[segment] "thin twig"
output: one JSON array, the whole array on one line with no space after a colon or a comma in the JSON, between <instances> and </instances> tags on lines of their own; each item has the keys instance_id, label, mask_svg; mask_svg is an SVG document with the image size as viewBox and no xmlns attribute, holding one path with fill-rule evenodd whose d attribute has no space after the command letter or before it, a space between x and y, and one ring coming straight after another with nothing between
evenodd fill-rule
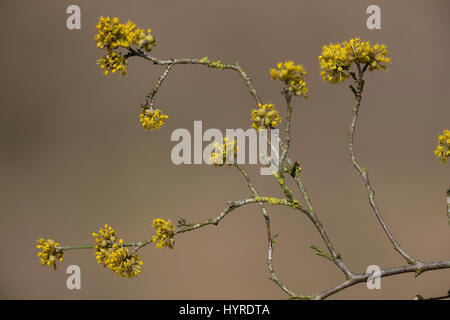
<instances>
[{"instance_id":1,"label":"thin twig","mask_svg":"<svg viewBox=\"0 0 450 320\"><path fill-rule=\"evenodd\" d=\"M157 65L164 65L187 64L191 64L204 65L213 68L226 69L233 70L239 73L241 77L245 82L248 88L250 93L257 103L261 103L260 99L257 95L256 90L254 87L252 79L248 76L238 63L232 64L227 64L211 61L209 59L183 58L173 58L166 60L162 60L152 56L146 53L139 49L128 48L129 52L128 55L129 57L136 56L141 57L150 61Z\"/></svg>"},{"instance_id":2,"label":"thin twig","mask_svg":"<svg viewBox=\"0 0 450 320\"><path fill-rule=\"evenodd\" d=\"M220 221L224 218L235 209L242 206L251 203L255 203L256 201L254 199L250 198L248 199L231 202L229 202L227 207L217 216L213 218L211 218L201 223L187 224L184 225L174 233L176 234L174 235L197 229L208 225L218 225Z\"/></svg>"},{"instance_id":3,"label":"thin twig","mask_svg":"<svg viewBox=\"0 0 450 320\"><path fill-rule=\"evenodd\" d=\"M376 205L374 195L375 193L369 181L368 170L360 166L356 159L354 148L354 138L356 125L358 117L358 113L361 102L363 88L364 86L363 76L364 72L357 63L358 71L358 78L354 83L355 101L352 109L353 111L353 116L348 138L349 150L352 163L363 179L367 192L369 201L372 208L384 231L393 245L395 250L410 264L414 264L418 262L403 250L400 245L395 239L390 231Z\"/></svg>"},{"instance_id":4,"label":"thin twig","mask_svg":"<svg viewBox=\"0 0 450 320\"><path fill-rule=\"evenodd\" d=\"M288 153L290 145L291 137L291 119L293 110L291 104L291 97L288 92L286 88L282 92L282 93L285 99L287 112L285 123L285 147L282 151L282 155L280 159L280 172L282 169L282 167L284 163L285 158Z\"/></svg>"},{"instance_id":5,"label":"thin twig","mask_svg":"<svg viewBox=\"0 0 450 320\"><path fill-rule=\"evenodd\" d=\"M266 226L266 230L268 246L267 261L269 271L270 275L269 279L273 281L276 284L287 294L293 299L310 299L313 297L309 297L298 295L289 289L287 287L277 276L274 269L273 264L273 250L275 242L275 237L272 237L271 232L270 218L264 205L262 197L260 197L252 183L250 178L244 169L237 164L234 165L241 173L244 177L251 192L254 198L258 199L262 214L265 220Z\"/></svg>"},{"instance_id":6,"label":"thin twig","mask_svg":"<svg viewBox=\"0 0 450 320\"><path fill-rule=\"evenodd\" d=\"M147 94L146 98L146 102L148 106L152 105L156 94L160 88L163 82L164 81L173 65L174 64L168 64L165 70L156 83L155 86L149 94Z\"/></svg>"},{"instance_id":7,"label":"thin twig","mask_svg":"<svg viewBox=\"0 0 450 320\"><path fill-rule=\"evenodd\" d=\"M413 265L409 265L380 270L379 274L379 278L406 273L421 273L432 270L444 269L445 268L450 268L450 261L436 261L438 262L420 263ZM329 290L317 294L316 299L322 300L347 288L354 285L367 281L371 275L370 273L366 273L362 274L356 274L350 279Z\"/></svg>"}]
</instances>

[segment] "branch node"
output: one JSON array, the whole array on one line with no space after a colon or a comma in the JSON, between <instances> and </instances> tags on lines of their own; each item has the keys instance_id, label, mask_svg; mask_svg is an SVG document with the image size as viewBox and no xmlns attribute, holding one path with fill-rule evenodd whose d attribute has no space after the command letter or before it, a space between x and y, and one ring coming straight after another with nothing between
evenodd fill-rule
<instances>
[{"instance_id":1,"label":"branch node","mask_svg":"<svg viewBox=\"0 0 450 320\"><path fill-rule=\"evenodd\" d=\"M416 278L417 277L421 275L425 270L423 266L421 267L417 269L416 269L414 277Z\"/></svg>"}]
</instances>

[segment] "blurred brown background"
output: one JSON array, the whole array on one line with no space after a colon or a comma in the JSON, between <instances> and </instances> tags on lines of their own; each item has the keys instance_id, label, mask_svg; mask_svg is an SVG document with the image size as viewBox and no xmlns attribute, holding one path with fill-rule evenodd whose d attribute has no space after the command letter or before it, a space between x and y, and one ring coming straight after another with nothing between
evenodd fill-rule
<instances>
[{"instance_id":1,"label":"blurred brown background","mask_svg":"<svg viewBox=\"0 0 450 320\"><path fill-rule=\"evenodd\" d=\"M203 120L203 128L247 128L253 101L242 81L235 72L212 70L199 66L176 66L156 98L159 105L171 117L157 134L144 131L137 120L140 100L149 92L163 69L136 58L130 60L128 76L103 77L95 62L102 54L93 41L98 16L115 16L153 30L159 46L151 53L159 57L208 57L231 63L238 61L254 80L260 97L281 106L280 84L271 80L268 70L278 62L291 59L306 66L310 100L295 99L292 157L301 161L304 180L320 218L339 252L354 272L361 272L373 263L385 268L405 264L388 241L370 208L361 179L350 163L346 144L351 117L352 94L345 84L331 86L320 82L318 59L322 45L355 37L386 43L393 61L387 71L368 74L355 145L361 164L369 169L378 204L395 237L412 256L423 260L450 259L450 232L445 214L444 194L450 183L450 166L442 166L433 153L439 133L450 125L449 1L267 1L256 0L204 1L0 1L1 65L0 156L0 255L0 298L78 299L83 298L130 299L277 299L287 297L268 279L264 221L257 206L246 206L229 216L217 227L208 227L179 236L173 251L147 248L141 252L144 263L142 274L135 280L121 279L97 264L92 251L69 251L57 271L42 267L36 257L35 240L47 236L68 245L92 243L91 233L107 222L125 239L133 242L150 236L153 217L202 221L223 211L226 200L244 199L250 194L238 170L204 165L174 166L170 159L172 130L179 128L193 129L193 120ZM313 294L342 282L342 274L332 263L314 254L309 245L325 246L307 218L284 208L270 208L273 232L279 234L275 255L275 268L280 278L296 293ZM426 273L416 279L410 274L381 279L382 290L369 290L362 283L332 297L343 299L409 299L419 292L425 297L443 295L450 287L450 269ZM261 194L282 195L272 178L258 175L259 166L247 166ZM65 268L73 263L82 267L82 290L67 290ZM66 7L72 3L81 6L82 30L69 31L66 27ZM382 11L382 30L366 29L367 5L379 4Z\"/></svg>"}]
</instances>

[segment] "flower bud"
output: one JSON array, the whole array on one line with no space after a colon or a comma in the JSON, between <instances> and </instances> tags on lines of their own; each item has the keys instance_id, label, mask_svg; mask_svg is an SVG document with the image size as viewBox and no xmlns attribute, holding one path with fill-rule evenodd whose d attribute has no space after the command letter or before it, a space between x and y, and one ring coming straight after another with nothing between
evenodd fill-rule
<instances>
[{"instance_id":1,"label":"flower bud","mask_svg":"<svg viewBox=\"0 0 450 320\"><path fill-rule=\"evenodd\" d=\"M145 38L146 41L151 44L155 42L155 39L153 35L152 34L148 34Z\"/></svg>"},{"instance_id":2,"label":"flower bud","mask_svg":"<svg viewBox=\"0 0 450 320\"><path fill-rule=\"evenodd\" d=\"M260 109L257 111L257 115L262 118L263 117L266 115L266 111L264 109Z\"/></svg>"},{"instance_id":3,"label":"flower bud","mask_svg":"<svg viewBox=\"0 0 450 320\"><path fill-rule=\"evenodd\" d=\"M271 110L273 111L271 111L268 113L267 114L267 118L271 120L275 115L275 111Z\"/></svg>"}]
</instances>

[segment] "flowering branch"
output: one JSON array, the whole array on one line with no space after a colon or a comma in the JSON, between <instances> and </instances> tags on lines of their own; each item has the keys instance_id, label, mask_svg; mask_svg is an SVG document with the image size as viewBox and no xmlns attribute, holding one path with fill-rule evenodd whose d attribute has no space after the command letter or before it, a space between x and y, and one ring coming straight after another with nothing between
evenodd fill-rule
<instances>
[{"instance_id":1,"label":"flowering branch","mask_svg":"<svg viewBox=\"0 0 450 320\"><path fill-rule=\"evenodd\" d=\"M237 151L236 141L228 141L225 137L222 144L216 143L215 149L211 154L211 162L219 167L232 163L243 176L250 191L250 198L228 202L224 210L214 217L199 223L186 223L185 219L180 218L177 230L171 221L158 218L152 221L156 233L144 241L127 243L116 236L116 231L107 225L92 234L95 239L95 245L87 246L63 246L51 239L40 239L38 246L41 264L55 267L58 260L62 261L64 251L79 249L94 249L98 263L108 268L119 276L132 278L139 274L142 262L136 251L150 244L155 244L156 248L173 248L177 235L211 225L217 226L225 217L236 209L249 204L258 204L266 225L267 259L269 278L291 299L324 299L354 285L371 280L376 275L369 273L354 273L344 262L342 257L335 248L312 205L311 199L302 181L300 162L289 159L289 150L291 143L292 98L296 96L307 98L308 89L304 80L305 71L302 65L296 65L291 60L279 64L269 71L273 80L279 80L283 85L281 92L286 104L286 111L284 143L280 141L279 146L274 146L272 142L267 141L273 150L281 149L278 169L273 175L285 197L281 198L259 195L249 175L236 161ZM129 57L139 57L166 68L151 91L141 104L140 120L145 130L160 130L168 116L154 106L155 97L174 65L183 64L201 65L222 70L233 70L240 75L257 105L251 112L252 127L258 130L265 128L271 130L276 128L281 121L278 111L273 104L263 103L257 94L252 80L238 63L226 64L219 61L211 61L206 57L198 59L181 58L159 59L148 54L157 44L149 28L146 32L130 22L121 25L117 18L111 19L101 17L97 26L98 33L95 37L99 48L104 49L107 53L97 62L106 76L117 71L125 75ZM277 235L272 235L270 217L265 205L284 206L306 215L318 232L327 248L327 252L314 245L309 246L316 254L332 262L341 270L345 277L345 281L330 289L311 295L299 295L287 287L275 273L273 258ZM413 258L404 251L395 239L385 222L375 202L374 191L369 181L367 169L360 166L356 159L354 147L354 137L364 85L363 75L367 71L384 70L389 62L385 45L373 45L356 38L344 43L325 46L319 58L322 80L332 84L342 82L351 77L354 82L349 86L356 98L352 108L353 116L348 138L348 145L351 162L361 176L368 195L369 203L384 231L398 253L407 261L408 265L381 270L378 276L383 277L412 272L417 276L427 271L450 268L450 261L423 262ZM438 139L438 145L435 151L436 155L444 164L450 155L450 131L445 129ZM286 184L285 179L289 175L298 187L303 204L298 201L295 194ZM447 207L447 215L450 223L450 188L446 195ZM126 49L125 55L118 50Z\"/></svg>"}]
</instances>

